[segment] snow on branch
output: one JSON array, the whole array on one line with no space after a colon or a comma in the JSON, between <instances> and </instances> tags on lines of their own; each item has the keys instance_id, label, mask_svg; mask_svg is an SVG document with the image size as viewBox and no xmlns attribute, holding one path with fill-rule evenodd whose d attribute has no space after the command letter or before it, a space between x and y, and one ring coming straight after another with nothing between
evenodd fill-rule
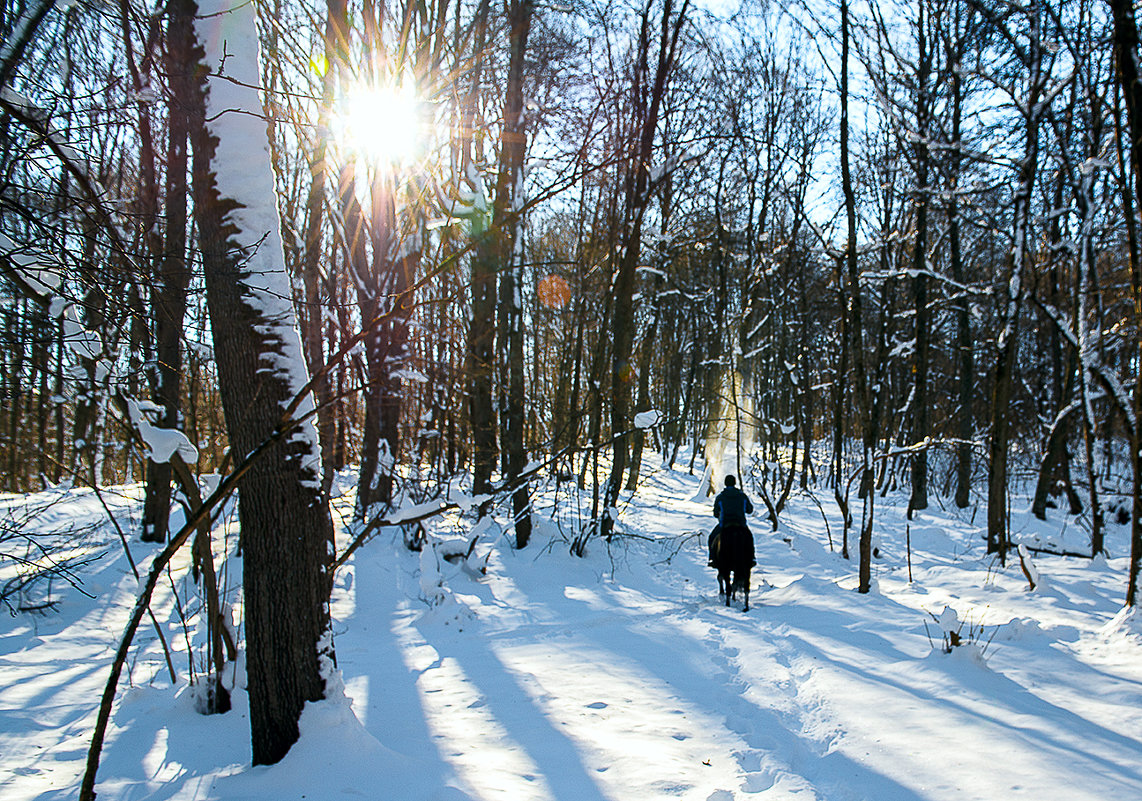
<instances>
[{"instance_id":1,"label":"snow on branch","mask_svg":"<svg viewBox=\"0 0 1142 801\"><path fill-rule=\"evenodd\" d=\"M154 413L162 410L153 404L127 398L126 405L129 420L142 441L147 457L155 463L168 463L176 453L188 464L194 464L198 458L198 451L185 434L178 430L159 428L148 419L147 413Z\"/></svg>"},{"instance_id":2,"label":"snow on branch","mask_svg":"<svg viewBox=\"0 0 1142 801\"><path fill-rule=\"evenodd\" d=\"M1083 347L1075 333L1061 312L1056 308L1037 299L1033 300L1054 324L1058 330L1080 355L1083 369L1100 381L1123 413L1131 435L1137 430L1138 422L1134 410L1131 394L1123 384L1119 376L1104 363L1092 349Z\"/></svg>"},{"instance_id":3,"label":"snow on branch","mask_svg":"<svg viewBox=\"0 0 1142 801\"><path fill-rule=\"evenodd\" d=\"M35 253L30 247L20 245L0 231L0 269L17 285L18 289L45 307L49 306L53 297L59 289L62 282L62 267L52 258L44 254Z\"/></svg>"},{"instance_id":4,"label":"snow on branch","mask_svg":"<svg viewBox=\"0 0 1142 801\"><path fill-rule=\"evenodd\" d=\"M40 25L56 4L56 0L42 0L25 9L13 27L9 36L0 47L0 87L8 84L21 60L27 47L35 37Z\"/></svg>"}]
</instances>

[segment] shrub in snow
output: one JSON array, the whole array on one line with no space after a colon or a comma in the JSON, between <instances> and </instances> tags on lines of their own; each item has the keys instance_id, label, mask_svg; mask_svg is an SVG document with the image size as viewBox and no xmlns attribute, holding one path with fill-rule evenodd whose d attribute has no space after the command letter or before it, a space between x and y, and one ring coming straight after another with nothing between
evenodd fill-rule
<instances>
[{"instance_id":1,"label":"shrub in snow","mask_svg":"<svg viewBox=\"0 0 1142 801\"><path fill-rule=\"evenodd\" d=\"M993 630L991 636L984 641L985 628L981 624L973 623L969 620L961 620L957 612L952 607L946 606L939 615L929 611L930 615L939 627L941 632L941 645L938 650L946 654L951 654L955 649L963 647L978 654L981 660L997 629ZM936 647L932 639L932 633L926 621L925 626L930 642Z\"/></svg>"}]
</instances>

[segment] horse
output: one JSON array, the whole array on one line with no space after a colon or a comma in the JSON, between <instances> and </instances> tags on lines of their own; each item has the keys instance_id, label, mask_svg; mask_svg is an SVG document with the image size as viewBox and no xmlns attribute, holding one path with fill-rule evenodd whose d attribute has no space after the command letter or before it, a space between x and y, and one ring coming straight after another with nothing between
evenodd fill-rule
<instances>
[{"instance_id":1,"label":"horse","mask_svg":"<svg viewBox=\"0 0 1142 801\"><path fill-rule=\"evenodd\" d=\"M729 607L739 588L743 591L744 608L742 612L749 612L750 575L751 569L755 563L752 535L747 526L730 525L715 533L712 542L713 561L718 574L719 594L725 597L725 605ZM731 572L734 578L731 583Z\"/></svg>"}]
</instances>

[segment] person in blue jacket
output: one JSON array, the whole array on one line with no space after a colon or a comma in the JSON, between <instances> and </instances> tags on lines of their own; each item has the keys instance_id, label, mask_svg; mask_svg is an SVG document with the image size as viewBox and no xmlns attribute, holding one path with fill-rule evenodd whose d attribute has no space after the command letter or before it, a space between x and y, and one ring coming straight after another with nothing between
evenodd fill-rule
<instances>
[{"instance_id":1,"label":"person in blue jacket","mask_svg":"<svg viewBox=\"0 0 1142 801\"><path fill-rule=\"evenodd\" d=\"M748 537L751 566L756 564L752 534L749 530L746 516L753 513L754 507L748 496L736 486L736 477L728 474L725 478L725 488L716 496L713 509L714 516L718 518L718 524L708 539L709 557L709 566L714 567L713 543L722 531L732 528L739 528L744 530Z\"/></svg>"}]
</instances>

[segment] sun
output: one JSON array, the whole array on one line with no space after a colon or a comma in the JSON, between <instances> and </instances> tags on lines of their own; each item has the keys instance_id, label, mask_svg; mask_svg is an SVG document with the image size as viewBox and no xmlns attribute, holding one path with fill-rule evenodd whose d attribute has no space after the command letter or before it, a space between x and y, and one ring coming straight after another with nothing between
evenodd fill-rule
<instances>
[{"instance_id":1,"label":"sun","mask_svg":"<svg viewBox=\"0 0 1142 801\"><path fill-rule=\"evenodd\" d=\"M422 105L414 86L407 84L384 86L358 84L346 91L340 101L334 128L334 136L355 156L373 165L399 165L414 160L423 147L425 128L422 121Z\"/></svg>"}]
</instances>

